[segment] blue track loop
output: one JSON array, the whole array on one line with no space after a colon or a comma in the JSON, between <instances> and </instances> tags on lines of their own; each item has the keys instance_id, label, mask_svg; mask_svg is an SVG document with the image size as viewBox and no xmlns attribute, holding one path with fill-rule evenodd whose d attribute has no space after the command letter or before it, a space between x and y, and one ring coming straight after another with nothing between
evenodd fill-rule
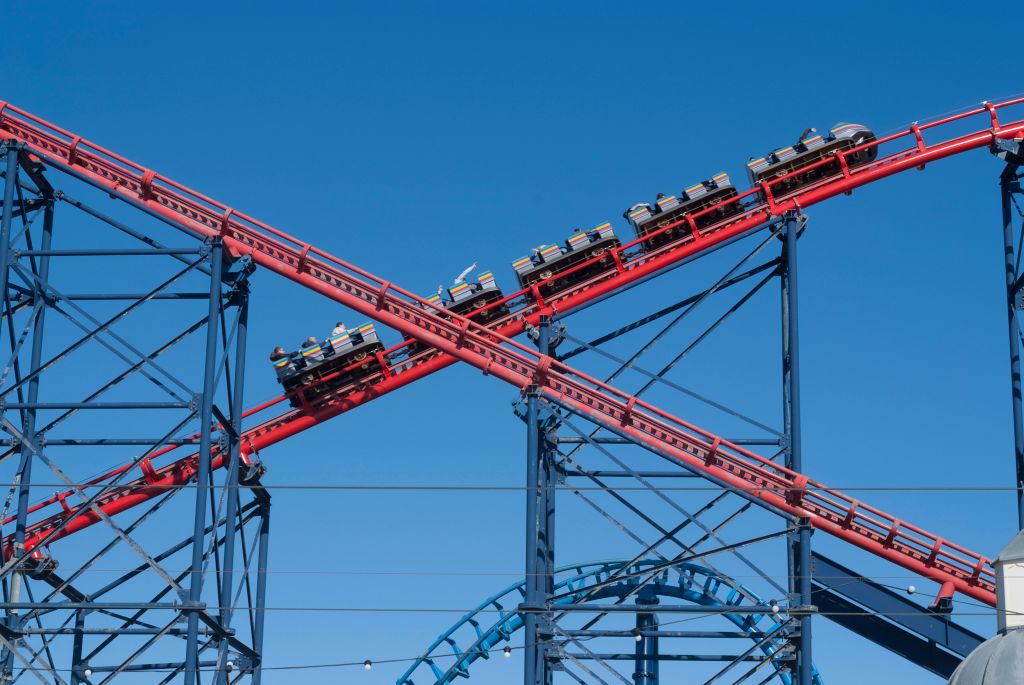
<instances>
[{"instance_id":1,"label":"blue track loop","mask_svg":"<svg viewBox=\"0 0 1024 685\"><path fill-rule=\"evenodd\" d=\"M520 581L487 599L437 638L397 681L395 685L447 685L459 677L470 678L469 667L480 658L487 659L498 646L510 640L511 635L523 626L522 616L514 610L524 598L524 584ZM705 567L689 563L681 563L660 572L656 580L646 585L644 593L670 597L704 606L723 607L744 603L765 606L769 604L744 586ZM562 567L556 571L555 594L566 594L557 604L573 604L581 601L632 596L646 569L661 563L655 560L643 560L627 566L623 561L596 562ZM720 614L757 642L786 620L783 614L746 614L741 611ZM775 655L786 642L782 636L764 643L759 649L768 657ZM772 662L779 679L785 685L792 685L791 674L779 671L783 664ZM623 574L623 579L601 587L615 573ZM816 668L812 677L815 685L824 685Z\"/></svg>"}]
</instances>

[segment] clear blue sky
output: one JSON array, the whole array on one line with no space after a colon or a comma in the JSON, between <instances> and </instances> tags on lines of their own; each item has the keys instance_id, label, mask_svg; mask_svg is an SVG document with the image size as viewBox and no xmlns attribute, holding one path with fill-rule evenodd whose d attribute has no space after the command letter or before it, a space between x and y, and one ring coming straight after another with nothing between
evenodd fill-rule
<instances>
[{"instance_id":1,"label":"clear blue sky","mask_svg":"<svg viewBox=\"0 0 1024 685\"><path fill-rule=\"evenodd\" d=\"M531 246L563 237L573 226L616 220L629 204L725 171L739 179L747 157L792 141L805 128L851 119L885 133L919 119L1024 90L1013 64L1020 58L989 14L941 3L914 10L871 1L850 7L661 3L631 10L618 3L351 4L183 3L19 4L5 9L3 98L414 290L428 292L475 260L511 285L509 262ZM801 242L806 472L825 482L852 489L1011 485L1013 481L996 162L981 150L828 202L811 210L811 229ZM270 606L469 607L516 579L522 565L522 492L311 492L276 493ZM524 433L509 409L513 390L456 367L267 451L268 484L518 485L523 482ZM304 614L271 614L268 666L416 656L457 614ZM779 421L777 295L774 285L672 378L777 426ZM981 552L994 554L1015 530L1010 493L884 490L856 495ZM331 327L338 307L268 273L256 275L248 397L255 402L275 393L265 351ZM818 619L817 661L829 684L863 683L869 666L878 682L935 683L939 680ZM589 338L708 284L738 252L711 257L568 322L573 335ZM633 556L636 545L563 493L558 562ZM266 684L392 682L404 666L266 674ZM818 534L815 544L839 560L905 586L907 574ZM736 426L678 396L661 394L665 406L723 432ZM474 683L521 683L517 660L482 663ZM732 539L779 524L760 514L728 532ZM780 548L764 557L774 572L784 572ZM580 366L600 372L607 365L581 356ZM679 495L693 509L709 495ZM989 618L963 618L987 634Z\"/></svg>"}]
</instances>

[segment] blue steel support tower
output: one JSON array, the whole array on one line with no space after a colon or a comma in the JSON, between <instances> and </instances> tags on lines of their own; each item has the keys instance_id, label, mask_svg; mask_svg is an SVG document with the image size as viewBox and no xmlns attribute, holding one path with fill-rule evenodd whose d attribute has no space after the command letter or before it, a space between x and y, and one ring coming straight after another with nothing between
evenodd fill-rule
<instances>
[{"instance_id":1,"label":"blue steel support tower","mask_svg":"<svg viewBox=\"0 0 1024 685\"><path fill-rule=\"evenodd\" d=\"M1021 363L1022 342L1019 313L1024 306L1023 292L1024 280L1020 267L1021 256L1017 233L1024 237L1024 223L1019 232L1014 230L1014 208L1020 220L1024 217L1016 198L1022 195L1020 167L1024 165L1024 143L1020 140L997 140L993 144L992 152L1007 163L1000 176L1001 216L1002 221L1004 268L1006 286L1012 413L1014 436L1015 483L1017 496L1018 528L1024 531L1024 408L1022 404Z\"/></svg>"},{"instance_id":2,"label":"blue steel support tower","mask_svg":"<svg viewBox=\"0 0 1024 685\"><path fill-rule=\"evenodd\" d=\"M782 299L783 391L784 396L783 415L785 442L785 461L787 468L800 473L803 469L802 454L800 392L800 360L797 241L805 222L796 212L788 212L783 219L784 245L780 268ZM796 532L790 535L788 567L791 615L799 615L798 626L793 643L795 650L795 670L797 685L811 685L813 675L811 617L813 612L811 588L811 528L806 522L800 521Z\"/></svg>"},{"instance_id":3,"label":"blue steel support tower","mask_svg":"<svg viewBox=\"0 0 1024 685\"><path fill-rule=\"evenodd\" d=\"M530 387L525 394L523 417L527 425L527 505L526 568L519 610L523 623L525 685L550 685L555 672L600 682L599 670L615 672L614 661L631 660L633 685L658 685L662 661L722 660L722 674L749 660L755 663L751 673L771 661L769 672L797 684L819 682L810 660L810 636L808 607L810 603L809 529L798 524L756 540L738 543L739 547L780 536L786 540L787 558L795 570L789 594L791 613L781 615L771 635L773 658L756 657L757 646L738 655L688 654L676 644L666 651L661 648L662 637L718 638L722 631L664 631L657 614L683 611L675 604L662 604L657 593L660 564L638 579L624 572L628 565L611 573L596 589L573 598L578 606L558 607L565 594L554 594L554 492L560 486L581 497L607 518L611 516L573 486L568 479L586 478L594 488L611 493L616 501L654 527L660 538L646 545L635 561L647 558L669 564L682 560L704 558L696 546L713 541L730 548L702 519L729 493L723 493L695 513L673 504L683 521L664 527L605 482L609 479L630 478L664 498L654 480L692 476L684 471L635 470L608 452L609 446L630 444L631 440L598 431L585 433L565 416L554 416L555 408ZM716 406L770 433L770 437L739 439L740 444L771 445L783 449L788 467L800 464L799 421L799 361L795 243L806 219L792 212L774 224L772 234L709 289L588 343L552 330L556 324L544 316L529 334L543 353L554 355L553 339L567 338L580 346L562 355L563 360L589 350L620 364L610 381L629 368L649 377L638 395L660 384L693 396L692 392L666 379L666 374L777 275L782 285L783 383L783 430L778 433L723 406ZM716 293L756 277L755 285L660 371L651 373L638 366L639 358L654 347L672 329ZM671 314L677 316L625 361L600 349L604 343ZM594 470L576 462L577 451L588 446L612 459L621 470ZM634 642L631 655L588 650L587 640L616 637ZM634 629L594 630L595 623L624 609L634 615ZM783 255L742 272L751 259L782 238ZM613 586L617 588L620 606L594 604ZM704 531L695 544L683 541L679 533L690 526ZM462 672L463 665L436 671L437 683L449 682L450 674ZM640 543L643 536L618 519L609 519ZM560 437L552 430L558 420L578 435ZM658 549L669 542L681 548L681 556L666 555ZM580 628L567 624L580 612L592 612ZM747 565L751 562L739 552L733 553ZM561 445L573 446L569 452L558 451Z\"/></svg>"},{"instance_id":4,"label":"blue steel support tower","mask_svg":"<svg viewBox=\"0 0 1024 685\"><path fill-rule=\"evenodd\" d=\"M535 388L527 391L527 478L525 595L523 604L525 632L524 685L551 685L553 677L552 670L555 658L551 651L551 615L546 606L553 590L556 475L554 461L555 420L548 403L541 400ZM554 355L558 339L552 337L550 317L543 316L534 330L536 344L543 354Z\"/></svg>"},{"instance_id":5,"label":"blue steel support tower","mask_svg":"<svg viewBox=\"0 0 1024 685\"><path fill-rule=\"evenodd\" d=\"M17 143L0 146L4 184L0 232L0 286L3 333L8 351L0 383L1 462L11 482L6 500L15 508L3 532L5 554L0 579L5 600L0 625L0 680L32 677L41 682L80 685L107 682L124 673L149 673L160 682L197 682L197 678L222 685L250 678L259 683L264 616L269 497L259 484L261 465L241 452L241 429L251 261L228 258L219 239L202 241L134 212L133 227L55 188L44 166ZM109 514L139 486L159 489L159 464L198 449L181 467L195 470L199 487L170 487L133 519L114 521ZM65 577L47 544L77 530L87 516L104 524L78 539ZM102 559L135 567L104 585L86 573ZM47 498L56 479L85 505L73 514L63 499ZM156 531L181 537L177 543L151 550L139 540ZM96 465L127 462L129 466L94 479ZM44 521L29 528L29 512ZM187 235L184 247L165 245ZM141 438L134 430L153 431Z\"/></svg>"}]
</instances>

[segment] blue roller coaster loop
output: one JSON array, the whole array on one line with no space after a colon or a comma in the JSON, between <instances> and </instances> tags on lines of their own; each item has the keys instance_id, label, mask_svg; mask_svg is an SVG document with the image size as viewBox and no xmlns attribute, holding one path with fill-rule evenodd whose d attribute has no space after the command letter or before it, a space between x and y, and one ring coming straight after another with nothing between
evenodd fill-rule
<instances>
[{"instance_id":1,"label":"blue roller coaster loop","mask_svg":"<svg viewBox=\"0 0 1024 685\"><path fill-rule=\"evenodd\" d=\"M515 610L526 592L521 581L487 599L437 638L397 681L395 685L416 685L413 677L420 673L422 685L429 681L437 685L447 685L459 677L470 678L469 667L479 658L487 659L494 649L523 626L522 617ZM767 606L767 602L741 584L708 568L690 563L682 563L660 571L656 579L645 586L645 592L658 596L668 596L704 606L725 607L743 603ZM642 560L628 565L622 561L595 562L562 567L556 571L554 593L565 595L556 604L571 604L587 600L630 597L646 570L661 563L655 560ZM784 646L784 637L763 641L763 637L779 626L786 618L780 614L746 614L741 611L721 614L757 642L764 641L759 650L770 658ZM790 673L781 671L781 664L773 662L779 679L785 685L792 684ZM459 646L456 635L460 630L471 643L465 650ZM498 618L488 627L481 625L481 618L495 613ZM816 668L812 677L815 685L824 685ZM619 572L624 577L607 585L602 585ZM441 663L453 662L445 670Z\"/></svg>"}]
</instances>

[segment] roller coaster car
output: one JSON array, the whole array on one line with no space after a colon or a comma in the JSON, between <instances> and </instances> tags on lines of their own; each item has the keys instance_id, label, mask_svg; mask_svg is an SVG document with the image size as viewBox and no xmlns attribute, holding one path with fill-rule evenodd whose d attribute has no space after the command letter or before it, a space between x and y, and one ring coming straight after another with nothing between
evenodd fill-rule
<instances>
[{"instance_id":1,"label":"roller coaster car","mask_svg":"<svg viewBox=\"0 0 1024 685\"><path fill-rule=\"evenodd\" d=\"M450 300L442 302L438 295L428 298L428 302L434 305L484 324L507 315L509 311L507 305L492 307L482 311L488 305L504 298L503 293L497 285L491 272L485 272L477 275L477 282L471 283L467 281L450 286L447 290Z\"/></svg>"},{"instance_id":2,"label":"roller coaster car","mask_svg":"<svg viewBox=\"0 0 1024 685\"><path fill-rule=\"evenodd\" d=\"M837 175L842 172L836 153L871 143L876 140L874 133L863 125L847 123L838 123L825 138L816 134L811 137L801 137L797 144L776 150L764 157L750 160L747 165L751 182L755 185L782 177L803 167L825 159L830 160L820 166L794 175L771 186L773 195L777 198L797 191L822 179ZM845 157L847 165L851 168L872 162L877 156L877 145L872 145Z\"/></svg>"},{"instance_id":3,"label":"roller coaster car","mask_svg":"<svg viewBox=\"0 0 1024 685\"><path fill-rule=\"evenodd\" d=\"M606 222L590 230L574 232L566 241L564 246L556 245L543 245L534 249L534 255L517 259L512 265L522 288L528 288L539 281L547 281L539 287L542 295L548 295L561 291L613 267L613 261L610 251L621 244L610 224ZM594 260L591 264L574 271L563 278L551 278L589 260Z\"/></svg>"},{"instance_id":4,"label":"roller coaster car","mask_svg":"<svg viewBox=\"0 0 1024 685\"><path fill-rule=\"evenodd\" d=\"M289 392L301 386L309 386L301 393L309 403L314 403L331 390L381 370L377 352L383 351L383 347L371 322L332 336L316 345L305 347L274 363L278 378L285 391ZM318 380L356 364L358 365L323 383ZM300 396L296 394L290 397L291 406L301 407Z\"/></svg>"},{"instance_id":5,"label":"roller coaster car","mask_svg":"<svg viewBox=\"0 0 1024 685\"><path fill-rule=\"evenodd\" d=\"M680 195L661 198L653 206L645 204L635 205L623 214L633 227L638 238L642 238L666 226L683 220L687 214L695 214L712 207L718 208L696 218L694 223L699 231L742 211L738 203L724 204L738 194L727 174L723 172L710 179L686 188ZM691 233L691 227L686 223L682 223L641 242L645 250L652 251Z\"/></svg>"},{"instance_id":6,"label":"roller coaster car","mask_svg":"<svg viewBox=\"0 0 1024 685\"><path fill-rule=\"evenodd\" d=\"M485 325L508 314L509 310L507 304L484 309L489 305L504 298L502 291L497 285L492 273L488 271L478 274L476 283L465 282L454 284L447 288L448 300L443 299L440 293L436 293L424 299L441 315L447 310L466 317L474 321ZM412 357L428 347L424 343L406 338L406 355Z\"/></svg>"}]
</instances>

